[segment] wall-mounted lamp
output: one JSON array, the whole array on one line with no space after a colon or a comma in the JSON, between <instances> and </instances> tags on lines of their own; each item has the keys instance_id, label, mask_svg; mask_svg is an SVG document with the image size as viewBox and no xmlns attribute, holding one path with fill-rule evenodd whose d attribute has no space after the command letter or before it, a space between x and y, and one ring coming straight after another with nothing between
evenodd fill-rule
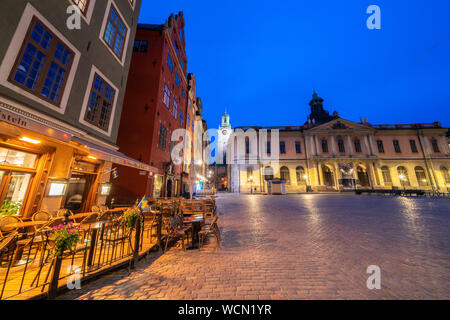
<instances>
[{"instance_id":1,"label":"wall-mounted lamp","mask_svg":"<svg viewBox=\"0 0 450 320\"><path fill-rule=\"evenodd\" d=\"M51 180L49 183L47 194L48 197L54 197L63 196L66 194L68 182L65 180Z\"/></svg>"},{"instance_id":2,"label":"wall-mounted lamp","mask_svg":"<svg viewBox=\"0 0 450 320\"><path fill-rule=\"evenodd\" d=\"M109 195L111 191L111 187L112 187L110 183L105 183L101 185L101 190L100 195L105 196Z\"/></svg>"},{"instance_id":3,"label":"wall-mounted lamp","mask_svg":"<svg viewBox=\"0 0 450 320\"><path fill-rule=\"evenodd\" d=\"M21 141L27 142L33 144L40 144L41 142L40 140L32 139L28 137L25 136L18 139Z\"/></svg>"}]
</instances>

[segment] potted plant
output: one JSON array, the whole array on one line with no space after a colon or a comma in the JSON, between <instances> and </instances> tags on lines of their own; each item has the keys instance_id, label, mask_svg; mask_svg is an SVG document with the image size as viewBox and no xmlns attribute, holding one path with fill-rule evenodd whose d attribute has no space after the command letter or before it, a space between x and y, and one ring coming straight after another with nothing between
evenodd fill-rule
<instances>
[{"instance_id":1,"label":"potted plant","mask_svg":"<svg viewBox=\"0 0 450 320\"><path fill-rule=\"evenodd\" d=\"M138 207L133 207L133 208L126 210L124 214L124 218L126 222L126 226L129 228L134 228L136 224L137 219L139 219L142 224L143 218L141 213L141 209Z\"/></svg>"},{"instance_id":2,"label":"potted plant","mask_svg":"<svg viewBox=\"0 0 450 320\"><path fill-rule=\"evenodd\" d=\"M54 252L58 257L62 257L65 250L72 250L73 246L79 241L80 236L78 227L74 226L72 222L65 225L63 224L53 227L54 236L55 238L55 243Z\"/></svg>"},{"instance_id":3,"label":"potted plant","mask_svg":"<svg viewBox=\"0 0 450 320\"><path fill-rule=\"evenodd\" d=\"M20 212L22 205L22 200L16 201L5 200L2 205L0 209L0 216L11 216L16 215Z\"/></svg>"}]
</instances>

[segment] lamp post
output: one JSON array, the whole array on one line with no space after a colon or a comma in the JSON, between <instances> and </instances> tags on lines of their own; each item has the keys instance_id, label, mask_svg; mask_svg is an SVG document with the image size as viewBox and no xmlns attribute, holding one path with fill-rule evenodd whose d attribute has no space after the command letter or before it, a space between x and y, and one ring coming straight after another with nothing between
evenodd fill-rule
<instances>
[{"instance_id":1,"label":"lamp post","mask_svg":"<svg viewBox=\"0 0 450 320\"><path fill-rule=\"evenodd\" d=\"M250 176L248 180L249 183L250 181L251 187L251 194L253 194L253 189L252 185L253 181L253 176Z\"/></svg>"}]
</instances>

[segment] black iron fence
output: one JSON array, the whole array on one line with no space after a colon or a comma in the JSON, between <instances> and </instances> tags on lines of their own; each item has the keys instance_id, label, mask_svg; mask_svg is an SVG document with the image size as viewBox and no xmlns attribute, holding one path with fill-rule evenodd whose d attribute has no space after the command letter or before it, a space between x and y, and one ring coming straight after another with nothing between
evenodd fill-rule
<instances>
[{"instance_id":1,"label":"black iron fence","mask_svg":"<svg viewBox=\"0 0 450 320\"><path fill-rule=\"evenodd\" d=\"M70 249L64 250L62 255L56 254L55 245L54 230L50 229L26 233L16 233L2 238L0 245L0 300L11 299L25 299L46 293L49 298L55 297L59 287L69 282L76 286L76 281L80 281L86 276L120 263L129 263L129 267L133 268L135 263L142 252L149 250L156 244L160 246L164 231L161 216L157 214L144 214L143 220L136 219L136 224L132 227L126 226L126 220L121 217L116 218L112 215L106 220L79 224L79 239Z\"/></svg>"}]
</instances>

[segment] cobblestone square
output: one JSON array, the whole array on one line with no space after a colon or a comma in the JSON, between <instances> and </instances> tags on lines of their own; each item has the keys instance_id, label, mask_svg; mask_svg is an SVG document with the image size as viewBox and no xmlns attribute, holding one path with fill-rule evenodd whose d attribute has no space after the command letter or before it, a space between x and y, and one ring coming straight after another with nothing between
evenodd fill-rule
<instances>
[{"instance_id":1,"label":"cobblestone square","mask_svg":"<svg viewBox=\"0 0 450 320\"><path fill-rule=\"evenodd\" d=\"M81 290L71 291L59 299L170 299L389 299L450 299L450 245L449 241L450 219L450 200L442 198L415 198L321 194L274 196L220 194L217 199L222 237L221 249L216 249L215 239L211 237L204 250L184 251L175 245L165 254L157 253L142 261L130 275L126 270L115 272L82 286ZM369 290L365 284L369 275L366 271L369 265L378 265L381 270L381 290Z\"/></svg>"}]
</instances>

